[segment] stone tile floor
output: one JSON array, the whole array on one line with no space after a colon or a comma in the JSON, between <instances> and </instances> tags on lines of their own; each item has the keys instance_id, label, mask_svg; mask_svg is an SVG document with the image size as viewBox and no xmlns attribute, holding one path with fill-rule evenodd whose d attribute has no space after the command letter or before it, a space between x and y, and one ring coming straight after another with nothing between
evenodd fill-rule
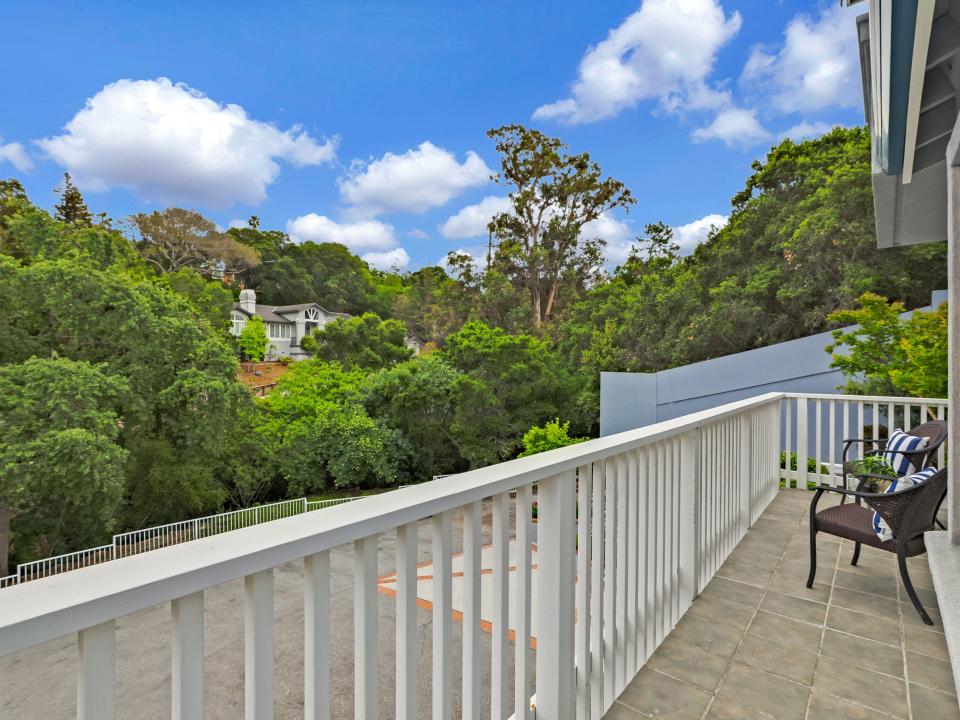
<instances>
[{"instance_id":1,"label":"stone tile floor","mask_svg":"<svg viewBox=\"0 0 960 720\"><path fill-rule=\"evenodd\" d=\"M798 490L782 490L669 636L605 716L608 720L655 718L662 720L750 720L756 719L813 720L900 718L911 720L960 720L960 711L930 574L924 556L908 560L912 579L936 626L924 626L903 591L892 554L864 547L857 567L850 566L853 544L821 533L818 537L818 576L812 590L804 587L809 567L809 536L807 514L812 493Z\"/></svg>"}]
</instances>

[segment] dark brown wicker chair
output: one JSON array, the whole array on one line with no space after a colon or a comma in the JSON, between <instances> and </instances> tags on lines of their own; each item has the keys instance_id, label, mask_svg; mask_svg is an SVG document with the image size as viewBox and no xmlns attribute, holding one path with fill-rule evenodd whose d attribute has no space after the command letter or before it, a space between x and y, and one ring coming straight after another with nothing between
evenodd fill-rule
<instances>
[{"instance_id":1,"label":"dark brown wicker chair","mask_svg":"<svg viewBox=\"0 0 960 720\"><path fill-rule=\"evenodd\" d=\"M939 420L926 422L905 432L910 435L929 438L927 445L923 448L914 452L909 452L900 453L908 458L913 467L917 470L930 466L936 467L936 457L937 451L947 438L947 425L945 421ZM844 484L848 474L857 475L856 468L856 459L848 457L850 450L856 445L874 445L878 446L864 452L864 456L879 455L885 451L887 439L883 438L874 439L860 438L852 438L843 440L843 472Z\"/></svg>"},{"instance_id":2,"label":"dark brown wicker chair","mask_svg":"<svg viewBox=\"0 0 960 720\"><path fill-rule=\"evenodd\" d=\"M816 573L816 534L823 532L853 541L855 546L851 564L857 565L862 544L864 544L897 554L900 575L910 600L926 625L934 624L918 598L908 573L906 558L926 553L923 533L934 529L934 518L947 492L947 469L943 468L923 483L891 493L871 493L821 485L817 486L810 508L810 571L806 587L812 587ZM825 492L837 492L855 499L854 503L840 504L817 512L818 503ZM881 541L873 530L873 510L878 511L890 527L894 536L891 540Z\"/></svg>"}]
</instances>

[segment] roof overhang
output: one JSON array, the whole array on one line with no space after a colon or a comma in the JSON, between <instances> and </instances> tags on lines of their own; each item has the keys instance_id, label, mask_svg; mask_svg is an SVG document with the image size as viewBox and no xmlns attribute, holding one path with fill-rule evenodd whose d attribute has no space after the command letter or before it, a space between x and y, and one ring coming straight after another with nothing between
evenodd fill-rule
<instances>
[{"instance_id":1,"label":"roof overhang","mask_svg":"<svg viewBox=\"0 0 960 720\"><path fill-rule=\"evenodd\" d=\"M857 18L857 24L866 117L871 131L873 180L878 246L882 248L947 240L946 151L957 116L957 89L960 85L960 68L955 65L960 49L960 0L869 0L869 12Z\"/></svg>"}]
</instances>

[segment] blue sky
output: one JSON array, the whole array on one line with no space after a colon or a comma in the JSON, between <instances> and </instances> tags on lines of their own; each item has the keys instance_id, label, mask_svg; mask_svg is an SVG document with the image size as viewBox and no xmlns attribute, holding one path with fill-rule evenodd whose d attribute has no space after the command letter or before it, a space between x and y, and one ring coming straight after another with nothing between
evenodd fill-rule
<instances>
[{"instance_id":1,"label":"blue sky","mask_svg":"<svg viewBox=\"0 0 960 720\"><path fill-rule=\"evenodd\" d=\"M730 197L741 188L750 164L781 136L812 136L833 125L863 123L854 20L856 12L828 3L757 0L645 0L641 2L430 2L218 3L40 2L0 4L5 50L20 71L6 73L0 116L0 175L21 178L34 201L49 208L56 201L52 190L66 168L76 178L92 209L120 218L141 210L177 205L196 208L223 226L256 213L266 228L287 229L296 240L341 241L376 265L412 268L435 263L451 250L477 251L488 215L502 208L505 191L485 180L497 162L485 130L506 123L521 122L562 138L573 151L589 151L606 172L628 184L638 201L629 214L604 217L589 230L608 239L611 264L623 259L635 234L648 222L665 220L689 249L727 215Z\"/></svg>"}]
</instances>

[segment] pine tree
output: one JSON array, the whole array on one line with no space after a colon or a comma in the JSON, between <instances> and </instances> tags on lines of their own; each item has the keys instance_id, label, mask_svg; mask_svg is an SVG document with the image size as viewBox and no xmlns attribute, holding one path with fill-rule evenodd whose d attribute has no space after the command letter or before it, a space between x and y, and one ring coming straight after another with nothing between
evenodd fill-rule
<instances>
[{"instance_id":1,"label":"pine tree","mask_svg":"<svg viewBox=\"0 0 960 720\"><path fill-rule=\"evenodd\" d=\"M60 196L60 202L55 205L55 216L57 220L67 223L90 228L93 224L93 218L79 190L73 183L69 173L64 172L64 185L54 191Z\"/></svg>"}]
</instances>

